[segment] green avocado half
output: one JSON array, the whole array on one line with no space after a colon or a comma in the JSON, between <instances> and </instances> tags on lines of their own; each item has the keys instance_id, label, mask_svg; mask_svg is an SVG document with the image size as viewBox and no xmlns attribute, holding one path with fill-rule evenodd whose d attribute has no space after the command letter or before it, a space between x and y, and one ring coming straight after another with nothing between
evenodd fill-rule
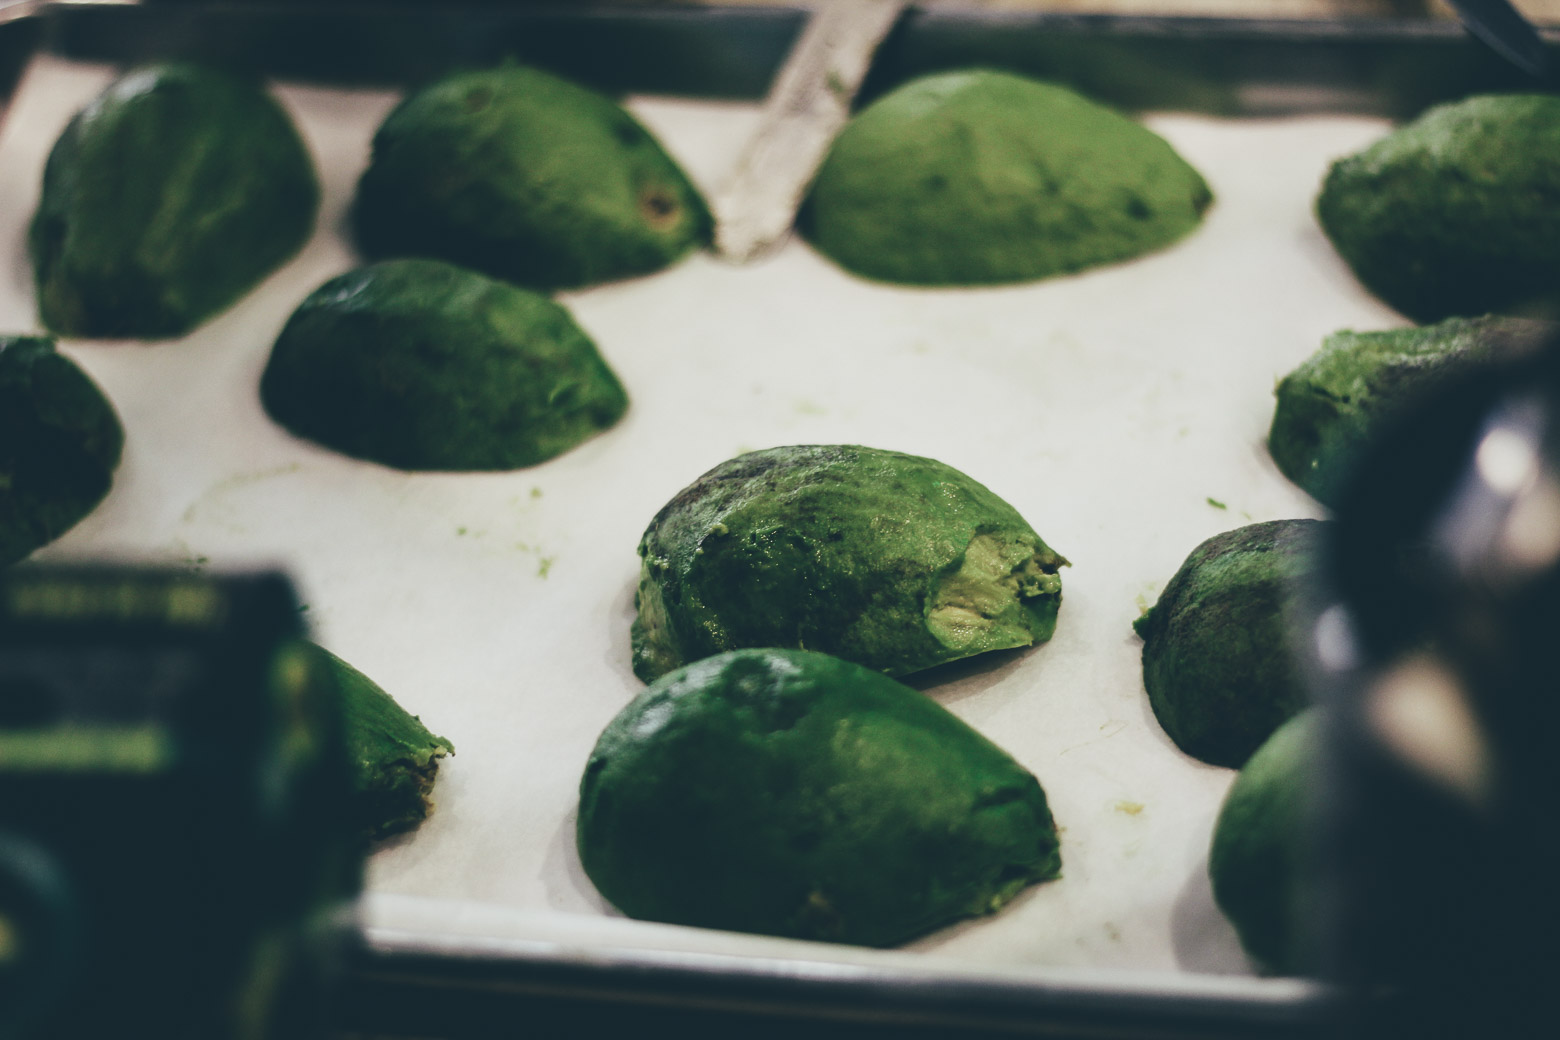
<instances>
[{"instance_id":1,"label":"green avocado half","mask_svg":"<svg viewBox=\"0 0 1560 1040\"><path fill-rule=\"evenodd\" d=\"M654 518L640 541L641 570L632 635L633 670L647 681L696 659L739 647L792 647L829 653L894 676L993 650L1027 646L1051 638L1062 594L1058 568L1068 562L1046 545L1014 508L965 474L933 459L854 445L802 445L751 452L718 465L676 496Z\"/></svg>"},{"instance_id":2,"label":"green avocado half","mask_svg":"<svg viewBox=\"0 0 1560 1040\"><path fill-rule=\"evenodd\" d=\"M876 280L923 285L967 285L1029 281L1132 258L1178 241L1197 227L1213 196L1201 176L1161 138L1124 115L1062 87L1003 72L973 69L914 79L864 108L840 133L819 170L800 215L800 228L819 250L850 271Z\"/></svg>"},{"instance_id":3,"label":"green avocado half","mask_svg":"<svg viewBox=\"0 0 1560 1040\"><path fill-rule=\"evenodd\" d=\"M300 304L279 335L261 380L261 401L271 417L294 433L343 453L405 470L475 471L523 468L556 456L615 423L628 407L625 391L592 342L563 307L541 295L444 262L404 258L368 265L327 281Z\"/></svg>"},{"instance_id":4,"label":"green avocado half","mask_svg":"<svg viewBox=\"0 0 1560 1040\"><path fill-rule=\"evenodd\" d=\"M455 753L453 743L430 732L417 717L406 712L381 687L341 659L317 645L309 644L310 650L336 684L342 706L343 736L347 751L350 783L349 825L363 840L376 840L414 829L434 810L431 795L441 758Z\"/></svg>"},{"instance_id":5,"label":"green avocado half","mask_svg":"<svg viewBox=\"0 0 1560 1040\"><path fill-rule=\"evenodd\" d=\"M1362 333L1344 330L1327 337L1318 352L1284 378L1275 389L1277 404L1268 440L1269 452L1284 475L1325 505L1335 507L1358 459L1412 405L1471 372L1485 369L1560 327L1547 322L1486 316L1472 319L1450 318L1434 325Z\"/></svg>"},{"instance_id":6,"label":"green avocado half","mask_svg":"<svg viewBox=\"0 0 1560 1040\"><path fill-rule=\"evenodd\" d=\"M1236 930L1246 951L1267 970L1279 974L1303 974L1316 971L1318 951L1304 923L1314 913L1310 853L1313 832L1312 803L1317 794L1322 719L1318 708L1299 713L1274 732L1248 760L1229 790L1218 815L1209 856L1209 873L1215 901Z\"/></svg>"},{"instance_id":7,"label":"green avocado half","mask_svg":"<svg viewBox=\"0 0 1560 1040\"><path fill-rule=\"evenodd\" d=\"M46 337L0 336L0 566L12 564L60 536L92 511L107 494L123 448L123 429L110 403L93 381Z\"/></svg>"},{"instance_id":8,"label":"green avocado half","mask_svg":"<svg viewBox=\"0 0 1560 1040\"><path fill-rule=\"evenodd\" d=\"M40 317L47 327L63 336L162 338L180 336L239 299L267 274L297 252L312 232L320 191L308 151L285 111L253 80L193 64L173 63L140 68L113 83L71 120L46 161L40 202L29 233Z\"/></svg>"},{"instance_id":9,"label":"green avocado half","mask_svg":"<svg viewBox=\"0 0 1560 1040\"><path fill-rule=\"evenodd\" d=\"M1361 283L1382 300L1421 324L1456 315L1553 312L1560 301L1560 97L1538 94L1482 95L1435 107L1357 154L1333 163L1315 203L1320 225Z\"/></svg>"},{"instance_id":10,"label":"green avocado half","mask_svg":"<svg viewBox=\"0 0 1560 1040\"><path fill-rule=\"evenodd\" d=\"M711 239L712 221L701 195L651 134L622 107L605 96L531 67L511 66L454 74L412 93L391 112L374 137L372 159L359 184L352 219L359 248L372 257L419 255L440 258L527 286L546 289L578 287L659 270Z\"/></svg>"},{"instance_id":11,"label":"green avocado half","mask_svg":"<svg viewBox=\"0 0 1560 1040\"><path fill-rule=\"evenodd\" d=\"M956 920L996 911L1026 886L1059 876L1060 858L1053 820L1040 782L1007 754L927 697L876 672L822 654L793 650L738 650L671 672L647 688L606 727L589 758L581 781L576 840L584 869L603 896L630 917L706 927L877 946L896 945Z\"/></svg>"},{"instance_id":12,"label":"green avocado half","mask_svg":"<svg viewBox=\"0 0 1560 1040\"><path fill-rule=\"evenodd\" d=\"M1184 752L1212 765L1240 767L1276 728L1307 705L1310 697L1291 646L1291 608L1316 570L1326 522L1298 519L1256 523L1214 536L1194 549L1167 585L1157 603L1133 624L1143 643L1143 681L1154 713L1167 734Z\"/></svg>"}]
</instances>

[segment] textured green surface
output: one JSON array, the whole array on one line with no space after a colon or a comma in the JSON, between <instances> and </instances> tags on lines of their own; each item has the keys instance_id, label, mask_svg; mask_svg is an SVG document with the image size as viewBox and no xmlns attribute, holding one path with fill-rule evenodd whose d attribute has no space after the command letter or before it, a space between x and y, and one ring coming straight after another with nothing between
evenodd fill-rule
<instances>
[{"instance_id":1,"label":"textured green surface","mask_svg":"<svg viewBox=\"0 0 1560 1040\"><path fill-rule=\"evenodd\" d=\"M1290 650L1290 608L1315 566L1325 523L1312 520L1279 520L1250 525L1212 537L1194 549L1168 584L1156 605L1134 623L1143 641L1143 679L1152 707L1163 729L1183 751L1213 765L1239 767L1274 730L1308 703L1307 691Z\"/></svg>"},{"instance_id":2,"label":"textured green surface","mask_svg":"<svg viewBox=\"0 0 1560 1040\"><path fill-rule=\"evenodd\" d=\"M1489 364L1553 329L1548 323L1487 316L1473 319L1451 318L1435 325L1362 333L1343 330L1326 338L1318 352L1282 380L1276 389L1277 405L1268 440L1269 451L1282 472L1319 501L1335 508L1352 469L1369 445L1418 400Z\"/></svg>"},{"instance_id":3,"label":"textured green surface","mask_svg":"<svg viewBox=\"0 0 1560 1040\"><path fill-rule=\"evenodd\" d=\"M437 260L390 260L351 271L325 283L298 306L279 336L261 381L261 400L272 417L292 432L349 455L408 470L499 470L533 465L561 453L616 422L628 405L624 390L591 341L562 307L538 294Z\"/></svg>"},{"instance_id":4,"label":"textured green surface","mask_svg":"<svg viewBox=\"0 0 1560 1040\"><path fill-rule=\"evenodd\" d=\"M860 112L838 137L818 173L801 216L801 227L818 248L850 271L881 281L954 285L1027 281L1131 258L1167 245L1193 231L1213 197L1204 181L1163 139L1122 115L1061 87L994 71L964 71L923 77L897 89Z\"/></svg>"},{"instance_id":5,"label":"textured green surface","mask_svg":"<svg viewBox=\"0 0 1560 1040\"><path fill-rule=\"evenodd\" d=\"M388 117L375 136L372 161L359 184L353 219L359 246L371 256L418 255L438 257L539 289L576 287L658 270L709 240L713 224L702 198L673 160L631 115L610 99L533 68L508 66L453 75L408 96Z\"/></svg>"},{"instance_id":6,"label":"textured green surface","mask_svg":"<svg viewBox=\"0 0 1560 1040\"><path fill-rule=\"evenodd\" d=\"M123 431L114 410L99 388L71 360L55 351L53 340L45 337L0 337L0 566L11 564L58 537L88 514L106 496L123 447Z\"/></svg>"},{"instance_id":7,"label":"textured green surface","mask_svg":"<svg viewBox=\"0 0 1560 1040\"><path fill-rule=\"evenodd\" d=\"M1435 108L1361 152L1332 165L1315 205L1321 226L1362 283L1381 299L1420 323L1490 312L1554 312L1560 296L1560 97L1541 95L1479 96Z\"/></svg>"},{"instance_id":8,"label":"textured green surface","mask_svg":"<svg viewBox=\"0 0 1560 1040\"><path fill-rule=\"evenodd\" d=\"M138 69L115 82L71 121L49 156L30 239L41 319L52 330L71 336L151 338L179 336L232 303L304 245L313 227L319 192L310 157L287 115L254 81L184 63Z\"/></svg>"},{"instance_id":9,"label":"textured green surface","mask_svg":"<svg viewBox=\"0 0 1560 1040\"><path fill-rule=\"evenodd\" d=\"M976 481L936 460L852 445L786 446L746 454L719 465L678 494L652 521L638 546L642 564L632 635L633 669L647 681L687 662L738 647L784 646L823 651L896 676L988 651L1042 643L1053 633L1062 592L1058 568L1068 562L1049 548L1013 508Z\"/></svg>"},{"instance_id":10,"label":"textured green surface","mask_svg":"<svg viewBox=\"0 0 1560 1040\"><path fill-rule=\"evenodd\" d=\"M349 809L352 828L366 839L379 839L415 828L434 809L431 794L438 768L438 759L454 753L453 743L430 732L417 717L406 712L378 685L329 651L310 645L333 676L340 692L351 785Z\"/></svg>"},{"instance_id":11,"label":"textured green surface","mask_svg":"<svg viewBox=\"0 0 1560 1040\"><path fill-rule=\"evenodd\" d=\"M1028 884L1057 877L1061 860L1054 827L1040 783L1008 755L927 697L877 673L825 655L795 650L743 650L712 657L666 676L641 693L603 732L583 772L577 835L583 868L604 896L630 917L775 935L881 946L902 942L955 920L996 911Z\"/></svg>"},{"instance_id":12,"label":"textured green surface","mask_svg":"<svg viewBox=\"0 0 1560 1040\"><path fill-rule=\"evenodd\" d=\"M1251 757L1230 788L1217 819L1209 857L1209 873L1216 902L1235 928L1246 951L1270 972L1299 975L1315 969L1315 952L1306 939L1304 922L1309 911L1307 876L1311 800L1317 793L1321 717L1315 709L1304 711L1279 728Z\"/></svg>"}]
</instances>

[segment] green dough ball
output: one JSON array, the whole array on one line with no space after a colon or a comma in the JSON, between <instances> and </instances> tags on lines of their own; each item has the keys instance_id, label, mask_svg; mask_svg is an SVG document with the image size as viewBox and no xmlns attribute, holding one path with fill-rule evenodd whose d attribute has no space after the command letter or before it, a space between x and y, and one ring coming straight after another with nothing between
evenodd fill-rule
<instances>
[{"instance_id":1,"label":"green dough ball","mask_svg":"<svg viewBox=\"0 0 1560 1040\"><path fill-rule=\"evenodd\" d=\"M296 434L352 456L407 470L502 470L532 465L560 454L616 422L628 405L623 388L589 339L563 307L537 294L437 260L388 260L332 278L303 301L282 329L261 381L261 399L272 418Z\"/></svg>"},{"instance_id":2,"label":"green dough ball","mask_svg":"<svg viewBox=\"0 0 1560 1040\"><path fill-rule=\"evenodd\" d=\"M1135 622L1134 628L1144 641L1142 660L1144 683L1153 709L1163 729L1184 752L1211 764L1238 768L1275 729L1309 703L1305 683L1290 649L1289 608L1317 567L1325 522L1310 520L1279 520L1245 526L1210 538L1195 549L1167 585L1157 604Z\"/></svg>"},{"instance_id":3,"label":"green dough ball","mask_svg":"<svg viewBox=\"0 0 1560 1040\"><path fill-rule=\"evenodd\" d=\"M1175 242L1197 227L1213 196L1201 176L1162 139L1129 118L1058 86L995 71L962 71L915 79L865 108L842 131L819 170L801 216L801 228L822 252L853 272L878 280L928 285L961 285L1029 281L1135 257Z\"/></svg>"},{"instance_id":4,"label":"green dough ball","mask_svg":"<svg viewBox=\"0 0 1560 1040\"><path fill-rule=\"evenodd\" d=\"M586 766L581 785L576 839L585 871L605 898L631 917L706 927L879 946L895 945L961 918L994 912L1029 884L1057 877L1061 863L1054 825L1040 783L1012 758L927 697L875 672L822 654L791 650L738 650L673 671L642 692L603 732Z\"/></svg>"},{"instance_id":5,"label":"green dough ball","mask_svg":"<svg viewBox=\"0 0 1560 1040\"><path fill-rule=\"evenodd\" d=\"M1050 549L1012 507L970 477L936 460L852 445L780 447L742 455L711 470L679 494L654 518L638 546L642 564L632 635L633 670L646 681L699 658L738 647L782 646L819 650L895 676L992 650L1026 646L1047 640L1053 634L1062 591L1058 568L1068 562Z\"/></svg>"},{"instance_id":6,"label":"green dough ball","mask_svg":"<svg viewBox=\"0 0 1560 1040\"><path fill-rule=\"evenodd\" d=\"M455 752L451 741L431 733L418 718L407 713L378 685L332 653L311 644L311 648L336 683L342 704L343 734L348 756L351 793L348 809L352 828L366 840L376 840L416 828L433 810L431 792L436 778L439 759Z\"/></svg>"},{"instance_id":7,"label":"green dough ball","mask_svg":"<svg viewBox=\"0 0 1560 1040\"><path fill-rule=\"evenodd\" d=\"M12 564L55 539L87 515L106 496L123 447L123 430L113 409L98 387L68 358L56 352L53 340L43 337L0 337L0 566Z\"/></svg>"},{"instance_id":8,"label":"green dough ball","mask_svg":"<svg viewBox=\"0 0 1560 1040\"><path fill-rule=\"evenodd\" d=\"M154 338L180 336L238 299L299 249L311 233L320 194L309 154L287 114L256 82L191 64L166 64L134 71L117 81L73 118L50 154L30 238L41 319L52 331L71 336Z\"/></svg>"},{"instance_id":9,"label":"green dough ball","mask_svg":"<svg viewBox=\"0 0 1560 1040\"><path fill-rule=\"evenodd\" d=\"M372 160L359 185L353 219L360 248L372 256L421 255L445 259L538 289L577 287L659 270L710 239L713 224L703 199L674 161L628 112L604 96L532 68L508 66L450 76L410 95L388 117L375 136Z\"/></svg>"},{"instance_id":10,"label":"green dough ball","mask_svg":"<svg viewBox=\"0 0 1560 1040\"><path fill-rule=\"evenodd\" d=\"M1322 228L1365 287L1399 311L1421 323L1452 316L1552 307L1560 296L1560 97L1541 95L1480 96L1435 108L1359 153L1333 164L1315 205Z\"/></svg>"},{"instance_id":11,"label":"green dough ball","mask_svg":"<svg viewBox=\"0 0 1560 1040\"><path fill-rule=\"evenodd\" d=\"M1217 819L1209 857L1209 872L1216 903L1234 926L1246 951L1271 971L1282 974L1302 974L1316 970L1316 953L1302 927L1311 910L1308 862L1311 802L1317 784L1321 716L1314 708L1303 712L1280 727L1250 758L1230 788Z\"/></svg>"},{"instance_id":12,"label":"green dough ball","mask_svg":"<svg viewBox=\"0 0 1560 1040\"><path fill-rule=\"evenodd\" d=\"M1549 330L1548 323L1488 316L1474 319L1451 318L1432 326L1361 333L1342 331L1325 338L1320 350L1281 381L1276 389L1277 405L1268 441L1269 451L1282 473L1322 503L1335 507L1353 468L1366 449L1414 403L1468 373L1486 368Z\"/></svg>"}]
</instances>

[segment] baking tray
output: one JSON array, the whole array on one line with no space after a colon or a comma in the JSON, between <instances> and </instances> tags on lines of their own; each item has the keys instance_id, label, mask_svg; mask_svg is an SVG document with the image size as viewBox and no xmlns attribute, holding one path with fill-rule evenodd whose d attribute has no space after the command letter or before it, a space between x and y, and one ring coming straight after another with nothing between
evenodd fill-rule
<instances>
[{"instance_id":1,"label":"baking tray","mask_svg":"<svg viewBox=\"0 0 1560 1040\"><path fill-rule=\"evenodd\" d=\"M177 55L250 68L280 81L327 175L321 230L308 249L236 308L180 342L149 346L64 343L110 391L132 432L114 493L103 509L41 556L146 556L198 568L267 557L295 568L323 640L380 680L462 749L440 780L441 809L423 831L376 856L366 945L340 998L340 1025L421 1036L488 1030L519 1015L537 1033L633 1028L873 1035L1285 1036L1319 1032L1335 1011L1333 995L1313 982L1252 977L1207 899L1196 856L1229 773L1178 761L1144 706L1127 623L1200 538L1253 519L1316 514L1316 506L1278 477L1260 448L1272 381L1336 328L1402 322L1354 286L1307 216L1324 149L1348 151L1433 101L1524 83L1453 25L1429 22L1268 22L912 10L884 45L866 94L922 72L972 65L1001 66L1064 82L1135 111L1218 179L1210 226L1172 250L1120 267L1026 288L923 293L855 282L793 242L775 260L739 273L700 256L663 275L563 296L624 378L635 404L622 427L545 466L491 478L396 474L298 445L225 391L254 378L274 331L303 293L353 261L336 225L369 129L400 89L455 66L518 58L623 94L708 188L804 21L796 9L387 5L301 11L255 6L44 3L0 10L0 85L22 84L0 148L11 159L30 112L79 104L68 96L114 65ZM992 919L949 930L907 952L860 951L623 921L564 885L533 906L515 904L485 866L458 860L456 836L532 825L524 817L471 818L491 730L527 727L524 711L463 712L460 686L484 673L450 651L477 629L521 686L545 688L575 715L546 741L559 750L534 779L565 801L591 737L633 689L625 651L638 530L663 500L720 458L775 442L857 440L943 458L994 487L1075 563L1056 640L1040 649L940 671L920 685L1011 749L1021 723L1050 722L1071 769L1094 774L1082 800L1048 753L1031 762L1057 805L1067 877ZM1021 931L1069 909L1056 892L1100 890L1101 848L1167 863L1119 901L1124 917L1035 945ZM22 321L29 287L21 238L44 147L0 175L8 199L8 322ZM526 610L568 619L530 639L583 647L595 685L570 689L564 677L472 598L527 619ZM1103 689L1104 715L1053 718L1030 689ZM965 412L1001 414L992 431L948 429L935 394L973 393ZM535 870L567 873L567 815L533 826L549 850ZM1120 428L1140 459L1113 454L1085 428L1096 419ZM728 392L694 408L676 392L714 372ZM349 511L313 509L348 483L360 490ZM1174 937L1133 935L1132 914L1179 929ZM675 338L640 347L656 325L676 325ZM178 474L157 468L162 451L180 460ZM267 498L275 484L294 485L294 498ZM352 595L385 612L369 620ZM610 527L598 553L587 533ZM1285 148L1310 165L1289 170Z\"/></svg>"}]
</instances>

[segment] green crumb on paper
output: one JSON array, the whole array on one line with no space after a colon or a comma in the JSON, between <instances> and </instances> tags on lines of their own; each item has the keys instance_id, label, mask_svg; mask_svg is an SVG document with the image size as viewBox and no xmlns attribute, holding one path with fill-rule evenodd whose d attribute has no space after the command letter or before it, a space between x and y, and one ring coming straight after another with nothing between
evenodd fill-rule
<instances>
[{"instance_id":1,"label":"green crumb on paper","mask_svg":"<svg viewBox=\"0 0 1560 1040\"><path fill-rule=\"evenodd\" d=\"M538 486L536 487L532 487L530 491L530 497L533 499L539 499L543 497L543 490Z\"/></svg>"},{"instance_id":2,"label":"green crumb on paper","mask_svg":"<svg viewBox=\"0 0 1560 1040\"><path fill-rule=\"evenodd\" d=\"M1131 801L1122 800L1115 803L1114 807L1116 811L1131 816L1136 816L1141 814L1145 807L1142 803Z\"/></svg>"},{"instance_id":3,"label":"green crumb on paper","mask_svg":"<svg viewBox=\"0 0 1560 1040\"><path fill-rule=\"evenodd\" d=\"M458 536L465 536L468 532L468 528L464 526L459 526L461 527L457 527L456 532Z\"/></svg>"},{"instance_id":4,"label":"green crumb on paper","mask_svg":"<svg viewBox=\"0 0 1560 1040\"><path fill-rule=\"evenodd\" d=\"M540 558L538 568L538 576L543 579L547 578L551 568L556 561L556 556L545 556Z\"/></svg>"},{"instance_id":5,"label":"green crumb on paper","mask_svg":"<svg viewBox=\"0 0 1560 1040\"><path fill-rule=\"evenodd\" d=\"M1206 500L1207 504L1215 508L1222 510L1227 510L1228 508L1227 504L1212 497L1207 497Z\"/></svg>"}]
</instances>

